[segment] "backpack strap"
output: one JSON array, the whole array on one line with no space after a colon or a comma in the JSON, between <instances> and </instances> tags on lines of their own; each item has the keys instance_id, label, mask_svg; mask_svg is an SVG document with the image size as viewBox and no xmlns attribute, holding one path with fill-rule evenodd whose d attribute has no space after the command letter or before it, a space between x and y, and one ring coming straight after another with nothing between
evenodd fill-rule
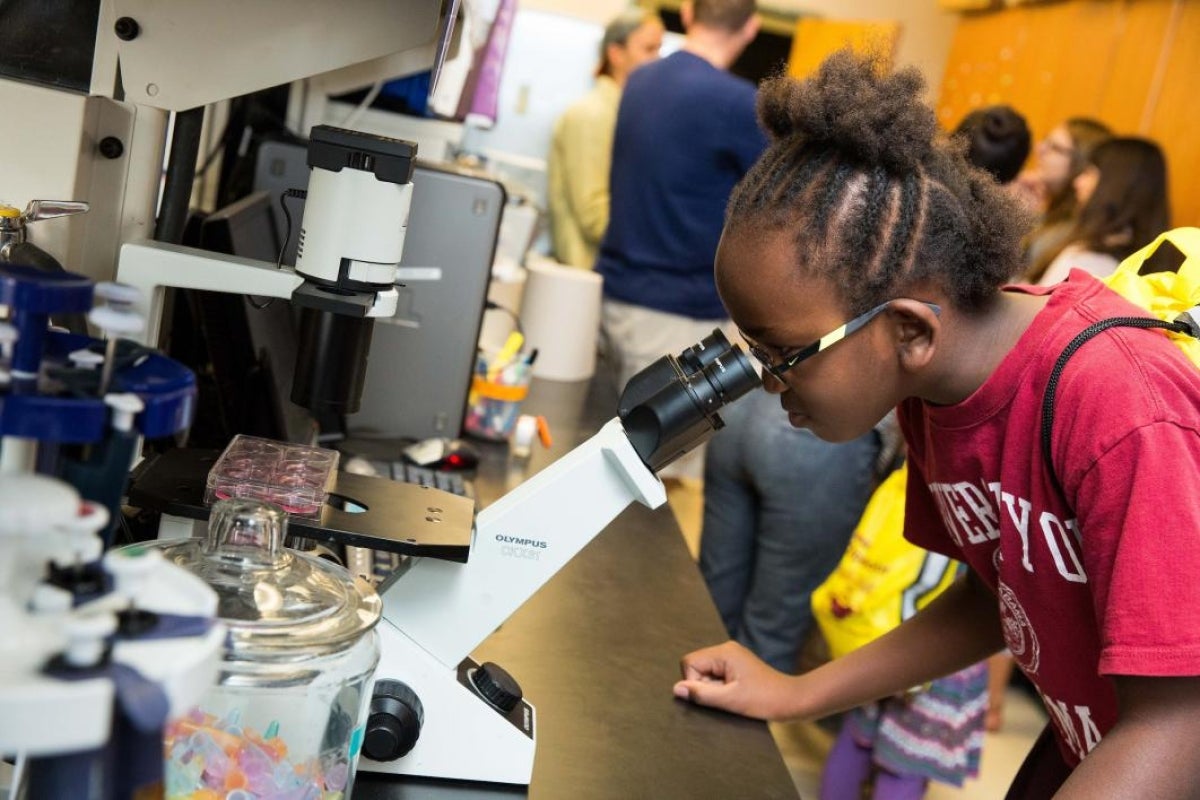
<instances>
[{"instance_id":1,"label":"backpack strap","mask_svg":"<svg viewBox=\"0 0 1200 800\"><path fill-rule=\"evenodd\" d=\"M1068 360L1086 342L1100 333L1114 327L1159 328L1200 338L1200 328L1193 313L1185 313L1173 322L1150 317L1116 317L1104 319L1092 324L1074 337L1059 356L1051 372L1042 402L1041 425L1041 449L1043 458L1053 485L1060 495L1065 496L1051 457L1051 438L1055 400L1059 381Z\"/></svg>"}]
</instances>

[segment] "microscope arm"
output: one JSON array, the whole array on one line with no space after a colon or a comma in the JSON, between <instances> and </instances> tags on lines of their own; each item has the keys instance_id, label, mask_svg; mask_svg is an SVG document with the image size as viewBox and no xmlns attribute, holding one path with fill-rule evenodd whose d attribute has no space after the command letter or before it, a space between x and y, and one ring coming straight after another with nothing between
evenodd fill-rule
<instances>
[{"instance_id":1,"label":"microscope arm","mask_svg":"<svg viewBox=\"0 0 1200 800\"><path fill-rule=\"evenodd\" d=\"M267 262L152 241L123 244L116 279L139 289L133 308L146 321L142 334L130 337L141 344L156 347L162 323L164 289L168 287L194 289L251 296L283 299L302 309L297 334L299 338L291 398L298 405L331 413L351 413L357 410L365 376L365 365L374 319L394 316L399 295L390 280L370 291L333 288L327 281ZM394 246L397 236L381 237ZM398 244L393 254L399 260Z\"/></svg>"},{"instance_id":2,"label":"microscope arm","mask_svg":"<svg viewBox=\"0 0 1200 800\"><path fill-rule=\"evenodd\" d=\"M117 281L139 288L140 296L133 306L146 322L146 329L136 339L142 344L153 346L158 342L165 287L194 289L286 299L304 282L304 278L289 268L277 269L270 263L148 240L122 245L117 274Z\"/></svg>"},{"instance_id":3,"label":"microscope arm","mask_svg":"<svg viewBox=\"0 0 1200 800\"><path fill-rule=\"evenodd\" d=\"M654 509L666 501L665 489L659 479L642 461L631 444L619 419L613 419L591 438L479 513L468 563L460 564L429 558L419 560L383 594L385 619L448 668L456 666L634 500Z\"/></svg>"}]
</instances>

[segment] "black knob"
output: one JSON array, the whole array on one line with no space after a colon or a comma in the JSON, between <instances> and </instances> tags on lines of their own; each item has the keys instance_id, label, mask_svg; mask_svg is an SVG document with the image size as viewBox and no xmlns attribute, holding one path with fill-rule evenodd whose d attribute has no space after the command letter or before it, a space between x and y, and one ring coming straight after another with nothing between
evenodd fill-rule
<instances>
[{"instance_id":1,"label":"black knob","mask_svg":"<svg viewBox=\"0 0 1200 800\"><path fill-rule=\"evenodd\" d=\"M140 33L140 26L138 22L131 17L126 16L117 19L114 26L114 30L119 39L126 41L131 41L137 38Z\"/></svg>"},{"instance_id":2,"label":"black knob","mask_svg":"<svg viewBox=\"0 0 1200 800\"><path fill-rule=\"evenodd\" d=\"M101 155L108 159L115 159L121 157L124 151L124 146L122 142L119 138L112 136L106 136L99 141L98 145L98 149Z\"/></svg>"},{"instance_id":3,"label":"black knob","mask_svg":"<svg viewBox=\"0 0 1200 800\"><path fill-rule=\"evenodd\" d=\"M522 699L523 694L519 685L512 676L499 666L491 662L486 662L471 674L471 682L480 695L492 705L507 715Z\"/></svg>"},{"instance_id":4,"label":"black knob","mask_svg":"<svg viewBox=\"0 0 1200 800\"><path fill-rule=\"evenodd\" d=\"M52 585L69 591L77 596L97 594L101 594L108 590L107 576L98 561L90 564L75 564L64 567L60 567L52 563L48 566L46 582Z\"/></svg>"},{"instance_id":5,"label":"black knob","mask_svg":"<svg viewBox=\"0 0 1200 800\"><path fill-rule=\"evenodd\" d=\"M147 610L134 608L128 608L117 613L118 631L122 637L131 638L138 638L154 629L158 624L160 618L158 614Z\"/></svg>"},{"instance_id":6,"label":"black knob","mask_svg":"<svg viewBox=\"0 0 1200 800\"><path fill-rule=\"evenodd\" d=\"M365 756L376 761L391 761L402 757L412 750L418 740L423 722L423 707L417 695L403 682L382 679L375 684L367 721L362 750Z\"/></svg>"}]
</instances>

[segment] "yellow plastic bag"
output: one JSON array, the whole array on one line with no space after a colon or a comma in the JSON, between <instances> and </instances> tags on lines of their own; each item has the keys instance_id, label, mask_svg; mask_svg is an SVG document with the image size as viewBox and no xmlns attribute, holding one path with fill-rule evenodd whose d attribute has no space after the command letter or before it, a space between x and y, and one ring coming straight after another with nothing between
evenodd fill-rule
<instances>
[{"instance_id":1,"label":"yellow plastic bag","mask_svg":"<svg viewBox=\"0 0 1200 800\"><path fill-rule=\"evenodd\" d=\"M1104 279L1105 283L1116 292L1160 319L1173 321L1181 314L1193 311L1200 303L1200 228L1186 227L1164 232L1153 242L1124 260L1113 274ZM1171 242L1186 258L1176 272L1157 272L1144 275L1138 274L1144 263L1165 242ZM1200 339L1186 334L1164 331L1182 349L1194 363L1200 365ZM1193 320L1200 321L1193 312Z\"/></svg>"},{"instance_id":2,"label":"yellow plastic bag","mask_svg":"<svg viewBox=\"0 0 1200 800\"><path fill-rule=\"evenodd\" d=\"M1152 317L1116 317L1099 320L1079 333L1058 357L1051 371L1042 403L1040 443L1043 458L1053 483L1062 489L1053 461L1052 430L1058 381L1071 356L1088 340L1113 327L1132 327L1159 330L1167 334L1195 365L1200 366L1200 228L1180 228L1163 233L1151 243L1121 262L1114 273L1103 280L1111 289L1147 311ZM1183 255L1184 260L1174 272L1153 272L1143 275L1139 274L1145 263L1164 242L1169 242Z\"/></svg>"},{"instance_id":3,"label":"yellow plastic bag","mask_svg":"<svg viewBox=\"0 0 1200 800\"><path fill-rule=\"evenodd\" d=\"M927 605L953 582L959 565L945 556L929 552L908 542L902 534L907 476L907 467L901 467L890 475L873 494L839 565L826 581L812 593L814 616L834 658L842 656L884 634Z\"/></svg>"}]
</instances>

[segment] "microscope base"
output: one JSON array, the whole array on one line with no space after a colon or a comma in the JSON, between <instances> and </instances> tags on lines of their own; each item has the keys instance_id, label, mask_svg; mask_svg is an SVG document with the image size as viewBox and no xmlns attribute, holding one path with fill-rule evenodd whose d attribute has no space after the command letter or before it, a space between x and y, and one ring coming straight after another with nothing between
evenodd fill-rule
<instances>
[{"instance_id":1,"label":"microscope base","mask_svg":"<svg viewBox=\"0 0 1200 800\"><path fill-rule=\"evenodd\" d=\"M527 785L531 778L535 747L535 709L523 699L506 715L491 705L471 687L467 672L480 666L468 657L453 670L439 662L384 619L379 626L382 653L375 681L396 680L407 685L418 697L423 708L424 721L417 743L407 755L393 761L373 761L364 754L359 764L359 771L421 776L446 779Z\"/></svg>"}]
</instances>

